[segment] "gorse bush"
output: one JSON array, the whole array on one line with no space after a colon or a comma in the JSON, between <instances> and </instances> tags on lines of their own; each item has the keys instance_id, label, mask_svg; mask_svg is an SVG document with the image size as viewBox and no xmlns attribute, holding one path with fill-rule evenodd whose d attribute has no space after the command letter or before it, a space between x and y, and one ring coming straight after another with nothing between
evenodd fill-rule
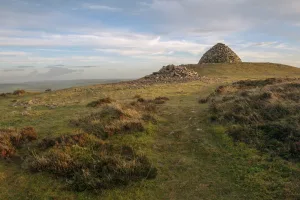
<instances>
[{"instance_id":1,"label":"gorse bush","mask_svg":"<svg viewBox=\"0 0 300 200\"><path fill-rule=\"evenodd\" d=\"M285 159L290 160L300 161L300 153L299 149L300 137L300 115L299 111L300 107L299 101L300 95L299 79L266 79L268 80L246 81L240 81L230 85L220 87L211 95L206 99L210 104L211 120L222 124L227 127L227 132L235 141L244 142L264 152L266 152L274 156L279 156ZM203 100L199 103L205 103Z\"/></svg>"}]
</instances>

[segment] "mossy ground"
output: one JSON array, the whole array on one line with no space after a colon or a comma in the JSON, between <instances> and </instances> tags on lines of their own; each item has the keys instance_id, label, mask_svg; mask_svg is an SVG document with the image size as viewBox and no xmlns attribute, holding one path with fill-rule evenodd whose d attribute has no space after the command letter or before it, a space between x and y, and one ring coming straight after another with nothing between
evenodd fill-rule
<instances>
[{"instance_id":1,"label":"mossy ground","mask_svg":"<svg viewBox=\"0 0 300 200\"><path fill-rule=\"evenodd\" d=\"M156 179L130 183L129 185L106 190L90 192L75 192L66 188L64 180L43 172L39 173L32 173L26 170L13 160L9 162L0 160L0 199L299 199L300 195L299 188L300 183L298 175L300 168L299 164L287 162L280 158L270 161L267 156L243 144L236 144L225 133L225 127L207 122L208 104L198 104L199 99L207 96L211 93L220 85L242 79L250 78L255 79L255 72L258 78L268 77L275 74L262 74L256 70L249 69L249 73L245 69L235 72L238 74L223 72L229 69L216 68L211 69L223 74L222 79L205 82L200 81L185 83L162 84L147 86L137 86L125 84L107 85L99 85L87 87L74 88L41 94L28 94L24 96L0 98L0 128L12 127L19 128L30 126L34 127L38 134L39 141L47 137L56 137L81 131L77 128L68 125L70 120L91 114L95 110L86 106L89 102L108 97L123 103L131 103L136 95L146 99L152 99L161 96L171 99L164 104L158 105L157 116L157 123L149 125L144 132L129 134L117 134L109 139L116 144L128 145L134 148L138 154L146 155L158 170ZM18 152L22 155L30 151L38 152L40 150L29 147ZM284 75L295 76L295 69L284 71ZM199 74L214 77L219 77L211 72ZM17 107L12 106L14 99L18 100ZM276 76L281 74L281 67ZM34 103L27 105L31 99Z\"/></svg>"}]
</instances>

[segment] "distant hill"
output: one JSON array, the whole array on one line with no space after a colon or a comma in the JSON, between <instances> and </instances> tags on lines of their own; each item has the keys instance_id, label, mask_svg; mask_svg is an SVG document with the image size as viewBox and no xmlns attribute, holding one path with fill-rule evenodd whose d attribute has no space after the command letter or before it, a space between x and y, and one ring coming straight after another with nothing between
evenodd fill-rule
<instances>
[{"instance_id":1,"label":"distant hill","mask_svg":"<svg viewBox=\"0 0 300 200\"><path fill-rule=\"evenodd\" d=\"M96 84L110 83L114 83L122 81L125 81L125 79L86 79L88 80L83 79L81 80L61 80L51 81L35 82L15 83L6 83L0 84L0 93L2 93L11 92L18 89L23 89L29 91L35 91L40 92L38 91L43 91L49 88L53 90L55 90L73 87L78 86L84 86Z\"/></svg>"}]
</instances>

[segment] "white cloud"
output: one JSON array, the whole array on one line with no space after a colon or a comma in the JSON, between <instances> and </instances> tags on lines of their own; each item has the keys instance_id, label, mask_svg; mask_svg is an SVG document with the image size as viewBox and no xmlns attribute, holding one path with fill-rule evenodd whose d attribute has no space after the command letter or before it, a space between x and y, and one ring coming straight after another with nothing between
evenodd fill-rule
<instances>
[{"instance_id":1,"label":"white cloud","mask_svg":"<svg viewBox=\"0 0 300 200\"><path fill-rule=\"evenodd\" d=\"M29 53L25 52L11 51L0 51L0 56L24 56L31 55Z\"/></svg>"},{"instance_id":2,"label":"white cloud","mask_svg":"<svg viewBox=\"0 0 300 200\"><path fill-rule=\"evenodd\" d=\"M217 42L210 37L203 37L196 41L188 41L181 39L170 39L169 37L149 34L141 34L132 32L115 30L106 30L102 32L95 31L90 34L44 34L39 37L29 37L21 38L22 31L13 37L0 36L0 45L11 46L37 47L40 51L61 52L69 52L65 57L59 56L44 57L37 54L22 52L3 52L0 58L1 66L8 65L29 65L40 66L60 64L76 66L81 65L97 65L100 63L105 65L116 61L125 63L129 62L136 66L141 62L147 62L152 61L153 65L172 64L197 63L204 52ZM248 61L255 60L267 61L272 62L272 59L284 58L280 50L297 52L296 46L291 46L277 41L257 42L250 42L240 41L236 43L227 42L221 40L237 51L237 54ZM78 46L84 47L90 52L94 50L93 56L76 56L81 52L85 50L71 50L59 47L76 47ZM11 55L16 55L12 59ZM292 58L293 62L297 58Z\"/></svg>"},{"instance_id":3,"label":"white cloud","mask_svg":"<svg viewBox=\"0 0 300 200\"><path fill-rule=\"evenodd\" d=\"M122 9L120 8L103 5L95 4L84 4L82 7L86 9L94 10L109 11L115 12L120 11L122 11Z\"/></svg>"},{"instance_id":4,"label":"white cloud","mask_svg":"<svg viewBox=\"0 0 300 200\"><path fill-rule=\"evenodd\" d=\"M73 66L75 66L79 64L82 65L97 65L100 63L109 63L111 59L112 58L100 56L70 56L62 57L58 56L46 57L36 55L32 55L30 56L25 56L27 57L19 56L0 56L0 67L25 65L42 67L52 65L61 65L65 64Z\"/></svg>"},{"instance_id":5,"label":"white cloud","mask_svg":"<svg viewBox=\"0 0 300 200\"><path fill-rule=\"evenodd\" d=\"M67 47L76 46L93 47L104 52L113 53L117 53L121 55L129 55L152 54L159 52L168 52L173 51L191 53L189 54L197 55L201 54L204 50L214 43L207 43L205 37L203 42L198 42L182 40L173 40L166 37L166 38L149 34L141 34L115 31L103 32L98 32L88 35L83 34L73 35L45 34L39 37L29 37L23 38L21 35L16 37L0 36L0 46L13 46L36 47L40 47L37 49L48 50L43 47L56 47L55 49L51 48L50 51L60 51L58 47Z\"/></svg>"}]
</instances>

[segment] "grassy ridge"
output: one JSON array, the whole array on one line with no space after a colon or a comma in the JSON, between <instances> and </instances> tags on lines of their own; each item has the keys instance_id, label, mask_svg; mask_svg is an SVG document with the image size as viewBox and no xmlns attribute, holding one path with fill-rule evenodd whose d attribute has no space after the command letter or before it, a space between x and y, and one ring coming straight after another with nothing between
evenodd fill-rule
<instances>
[{"instance_id":1,"label":"grassy ridge","mask_svg":"<svg viewBox=\"0 0 300 200\"><path fill-rule=\"evenodd\" d=\"M187 65L192 69L199 73L200 76L204 76L222 78L226 78L238 80L239 79L258 79L262 78L283 77L300 77L300 69L298 68L286 65L270 63L240 63L238 64L213 64L191 65Z\"/></svg>"}]
</instances>

